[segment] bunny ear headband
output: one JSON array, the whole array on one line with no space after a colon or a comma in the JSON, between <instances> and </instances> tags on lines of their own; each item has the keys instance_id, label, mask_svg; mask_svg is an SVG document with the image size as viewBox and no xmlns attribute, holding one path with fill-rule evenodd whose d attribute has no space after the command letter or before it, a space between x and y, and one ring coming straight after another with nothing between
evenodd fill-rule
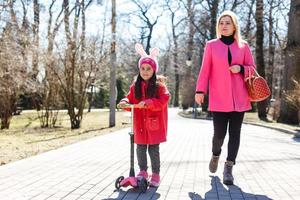
<instances>
[{"instance_id":1,"label":"bunny ear headband","mask_svg":"<svg viewBox=\"0 0 300 200\"><path fill-rule=\"evenodd\" d=\"M142 57L139 60L138 65L139 69L142 64L146 64L150 65L155 72L158 71L158 67L157 57L159 53L159 49L155 47L156 48L151 49L150 54L149 56L144 50L143 46L139 43L138 42L135 46L136 52Z\"/></svg>"}]
</instances>

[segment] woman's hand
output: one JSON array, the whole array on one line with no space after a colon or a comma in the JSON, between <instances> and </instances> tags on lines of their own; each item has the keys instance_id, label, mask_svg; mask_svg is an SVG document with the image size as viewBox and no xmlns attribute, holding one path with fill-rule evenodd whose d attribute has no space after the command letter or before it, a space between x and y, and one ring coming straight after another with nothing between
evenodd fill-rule
<instances>
[{"instance_id":1,"label":"woman's hand","mask_svg":"<svg viewBox=\"0 0 300 200\"><path fill-rule=\"evenodd\" d=\"M229 67L230 71L233 73L238 73L242 70L241 69L240 65L233 65Z\"/></svg>"},{"instance_id":2,"label":"woman's hand","mask_svg":"<svg viewBox=\"0 0 300 200\"><path fill-rule=\"evenodd\" d=\"M195 100L197 104L202 105L200 104L204 103L204 94L202 93L196 93L195 96Z\"/></svg>"}]
</instances>

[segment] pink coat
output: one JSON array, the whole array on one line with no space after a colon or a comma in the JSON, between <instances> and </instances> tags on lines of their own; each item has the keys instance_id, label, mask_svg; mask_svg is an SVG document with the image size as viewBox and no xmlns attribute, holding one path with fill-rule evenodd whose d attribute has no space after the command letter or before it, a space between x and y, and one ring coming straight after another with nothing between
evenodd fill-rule
<instances>
[{"instance_id":1,"label":"pink coat","mask_svg":"<svg viewBox=\"0 0 300 200\"><path fill-rule=\"evenodd\" d=\"M207 89L209 85L209 111L228 112L236 111L239 112L246 111L251 109L251 105L244 80L245 77L248 77L249 69L251 74L253 73L253 67L256 68L250 49L247 43L243 42L243 46L239 47L236 41L229 46L232 57L231 65L244 65L244 76L240 73L232 74L229 69L228 56L228 45L224 44L220 39L214 39L207 42L205 48L202 65L197 82L196 91L201 91L207 94Z\"/></svg>"},{"instance_id":2,"label":"pink coat","mask_svg":"<svg viewBox=\"0 0 300 200\"><path fill-rule=\"evenodd\" d=\"M136 99L134 96L134 85L131 86L128 94L125 99L120 100L132 104L137 104L141 101L145 101L146 105L147 105L147 109L134 109L134 120L133 124L134 132L134 142L137 144L158 144L166 141L168 120L168 102L170 94L165 85L159 83L159 87L157 89L157 98L145 99L145 92L147 88L147 84L143 80L142 85L142 96L143 96L141 100Z\"/></svg>"}]
</instances>

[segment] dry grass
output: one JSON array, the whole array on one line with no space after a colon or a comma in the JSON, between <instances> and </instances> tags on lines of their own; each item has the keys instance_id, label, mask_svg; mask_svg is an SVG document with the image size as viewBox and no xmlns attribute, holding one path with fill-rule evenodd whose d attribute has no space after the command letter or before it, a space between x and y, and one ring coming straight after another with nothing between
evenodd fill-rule
<instances>
[{"instance_id":1,"label":"dry grass","mask_svg":"<svg viewBox=\"0 0 300 200\"><path fill-rule=\"evenodd\" d=\"M71 130L68 115L64 112L59 113L58 128L40 128L38 117L36 112L24 112L18 116L14 116L9 130L0 130L0 165L2 165L34 155L61 147L73 143L117 130L129 126L130 119L128 113L120 112L116 112L116 126L112 128L108 128L109 120L109 111L101 111L97 110L89 113L85 112L84 114L81 128L76 130Z\"/></svg>"}]
</instances>

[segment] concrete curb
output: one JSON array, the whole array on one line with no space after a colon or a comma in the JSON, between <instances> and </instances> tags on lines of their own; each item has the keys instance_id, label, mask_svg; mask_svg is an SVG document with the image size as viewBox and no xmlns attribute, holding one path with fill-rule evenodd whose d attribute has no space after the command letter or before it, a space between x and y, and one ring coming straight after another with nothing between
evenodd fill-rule
<instances>
[{"instance_id":1,"label":"concrete curb","mask_svg":"<svg viewBox=\"0 0 300 200\"><path fill-rule=\"evenodd\" d=\"M300 137L300 133L296 131L290 130L283 128L271 126L257 123L244 121L244 122L242 123L247 124L258 126L267 128L275 130L289 134L291 134L295 136L296 137Z\"/></svg>"},{"instance_id":2,"label":"concrete curb","mask_svg":"<svg viewBox=\"0 0 300 200\"><path fill-rule=\"evenodd\" d=\"M242 123L246 124L258 126L267 128L279 131L285 133L289 134L294 135L295 138L300 138L300 131L296 131L290 130L283 128L273 126L269 125L262 124L253 122L245 121ZM195 119L195 118L192 117L188 115L181 113L183 112L178 112L178 115L185 118ZM200 117L196 118L196 119L207 120L212 120L209 118L201 117L199 118Z\"/></svg>"}]
</instances>

